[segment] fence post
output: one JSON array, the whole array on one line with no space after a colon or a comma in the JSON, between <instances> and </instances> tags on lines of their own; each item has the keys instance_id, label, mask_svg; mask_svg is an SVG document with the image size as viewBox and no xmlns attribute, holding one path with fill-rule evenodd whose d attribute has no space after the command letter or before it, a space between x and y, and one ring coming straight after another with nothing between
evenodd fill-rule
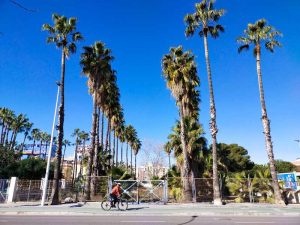
<instances>
[{"instance_id":1,"label":"fence post","mask_svg":"<svg viewBox=\"0 0 300 225\"><path fill-rule=\"evenodd\" d=\"M17 185L18 178L16 177L11 177L10 182L10 183L7 194L8 195L7 202L8 203L12 203L15 199L16 196L14 195L16 195Z\"/></svg>"},{"instance_id":2,"label":"fence post","mask_svg":"<svg viewBox=\"0 0 300 225\"><path fill-rule=\"evenodd\" d=\"M139 204L139 180L135 181L137 182L137 204Z\"/></svg>"},{"instance_id":3,"label":"fence post","mask_svg":"<svg viewBox=\"0 0 300 225\"><path fill-rule=\"evenodd\" d=\"M109 196L110 192L111 194L112 188L112 178L110 175L108 178L108 194L107 192L109 198Z\"/></svg>"},{"instance_id":4,"label":"fence post","mask_svg":"<svg viewBox=\"0 0 300 225\"><path fill-rule=\"evenodd\" d=\"M196 196L197 198L196 194L196 190L195 179L193 175L192 178L192 196L194 204L196 201Z\"/></svg>"},{"instance_id":5,"label":"fence post","mask_svg":"<svg viewBox=\"0 0 300 225\"><path fill-rule=\"evenodd\" d=\"M31 181L30 179L29 186L27 196L27 201L28 203L29 199L31 188Z\"/></svg>"},{"instance_id":6,"label":"fence post","mask_svg":"<svg viewBox=\"0 0 300 225\"><path fill-rule=\"evenodd\" d=\"M163 191L164 195L164 204L167 204L168 202L168 179L165 179L164 182L164 193Z\"/></svg>"}]
</instances>

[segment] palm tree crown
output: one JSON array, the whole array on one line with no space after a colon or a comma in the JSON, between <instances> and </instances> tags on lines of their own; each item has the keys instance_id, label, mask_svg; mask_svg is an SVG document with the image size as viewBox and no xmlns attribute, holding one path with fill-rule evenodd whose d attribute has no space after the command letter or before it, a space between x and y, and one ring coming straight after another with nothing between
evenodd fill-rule
<instances>
[{"instance_id":1,"label":"palm tree crown","mask_svg":"<svg viewBox=\"0 0 300 225\"><path fill-rule=\"evenodd\" d=\"M275 47L280 47L282 46L280 42L276 40L276 37L281 36L282 36L281 32L277 31L276 29L269 25L267 25L267 21L264 19L260 19L253 24L249 23L246 30L244 30L244 36L239 37L237 40L241 45L238 49L239 53L243 51L243 50L247 50L249 49L251 44L255 46L254 51L254 55L255 57L260 49L260 46L263 41L265 43L265 47L268 51L273 52Z\"/></svg>"},{"instance_id":2,"label":"palm tree crown","mask_svg":"<svg viewBox=\"0 0 300 225\"><path fill-rule=\"evenodd\" d=\"M216 24L220 18L220 17L224 15L225 11L224 9L216 10L214 8L214 1L212 0L203 0L202 2L198 3L195 4L196 12L192 14L187 14L184 19L185 23L186 23L187 27L185 32L186 36L193 36L196 30L199 29L199 33L198 33L200 37L209 35L214 38L218 37L220 32L224 32L224 28L220 24Z\"/></svg>"},{"instance_id":3,"label":"palm tree crown","mask_svg":"<svg viewBox=\"0 0 300 225\"><path fill-rule=\"evenodd\" d=\"M54 13L52 16L52 19L54 23L54 27L48 24L43 24L42 29L43 30L48 31L50 35L47 39L47 43L55 43L58 49L59 48L63 48L63 50L66 56L69 57L70 53L75 53L76 51L76 45L75 43L83 39L81 33L76 31L76 25L77 19L73 17L69 18Z\"/></svg>"}]
</instances>

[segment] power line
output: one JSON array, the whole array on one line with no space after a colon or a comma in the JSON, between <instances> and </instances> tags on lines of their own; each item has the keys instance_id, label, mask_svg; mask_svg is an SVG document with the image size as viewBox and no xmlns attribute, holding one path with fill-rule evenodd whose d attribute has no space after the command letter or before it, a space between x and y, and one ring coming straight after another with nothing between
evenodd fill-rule
<instances>
[{"instance_id":1,"label":"power line","mask_svg":"<svg viewBox=\"0 0 300 225\"><path fill-rule=\"evenodd\" d=\"M38 11L34 9L30 9L25 7L16 1L12 0L9 1L14 4L20 8L26 11L31 12L36 12Z\"/></svg>"}]
</instances>

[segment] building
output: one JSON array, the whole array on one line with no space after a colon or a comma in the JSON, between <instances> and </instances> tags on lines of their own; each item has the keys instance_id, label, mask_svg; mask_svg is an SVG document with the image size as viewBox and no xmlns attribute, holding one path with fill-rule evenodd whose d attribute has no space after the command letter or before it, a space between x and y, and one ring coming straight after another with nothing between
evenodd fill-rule
<instances>
[{"instance_id":1,"label":"building","mask_svg":"<svg viewBox=\"0 0 300 225\"><path fill-rule=\"evenodd\" d=\"M295 161L291 162L292 164L296 166L296 172L300 172L300 158L296 159Z\"/></svg>"},{"instance_id":2,"label":"building","mask_svg":"<svg viewBox=\"0 0 300 225\"><path fill-rule=\"evenodd\" d=\"M154 178L152 177L156 177L160 178L164 176L168 171L168 167L165 167L161 165L153 166L153 164L151 163L149 163L144 166L142 166L138 167L137 172L137 176L138 180L150 180Z\"/></svg>"}]
</instances>

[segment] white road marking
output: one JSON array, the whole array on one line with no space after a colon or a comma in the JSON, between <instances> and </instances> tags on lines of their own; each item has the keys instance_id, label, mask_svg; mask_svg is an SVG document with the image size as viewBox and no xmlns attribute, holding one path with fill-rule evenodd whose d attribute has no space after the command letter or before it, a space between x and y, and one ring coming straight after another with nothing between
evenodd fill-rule
<instances>
[{"instance_id":1,"label":"white road marking","mask_svg":"<svg viewBox=\"0 0 300 225\"><path fill-rule=\"evenodd\" d=\"M119 221L122 223L164 223L167 221Z\"/></svg>"},{"instance_id":2,"label":"white road marking","mask_svg":"<svg viewBox=\"0 0 300 225\"><path fill-rule=\"evenodd\" d=\"M273 224L276 222L264 222L258 221L254 222L256 221L250 222L246 222L240 221L242 222L236 222L234 223L241 224Z\"/></svg>"}]
</instances>

